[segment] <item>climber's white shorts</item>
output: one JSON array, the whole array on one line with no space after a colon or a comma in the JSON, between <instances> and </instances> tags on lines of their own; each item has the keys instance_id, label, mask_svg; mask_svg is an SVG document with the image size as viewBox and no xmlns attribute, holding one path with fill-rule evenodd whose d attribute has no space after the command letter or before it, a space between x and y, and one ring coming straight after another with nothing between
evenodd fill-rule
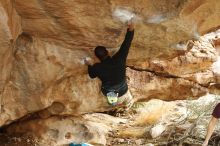
<instances>
[{"instance_id":1,"label":"climber's white shorts","mask_svg":"<svg viewBox=\"0 0 220 146\"><path fill-rule=\"evenodd\" d=\"M123 95L124 96L118 97L118 101L116 107L117 108L124 108L126 110L130 109L132 107L133 103L134 103L133 98L129 90Z\"/></svg>"}]
</instances>

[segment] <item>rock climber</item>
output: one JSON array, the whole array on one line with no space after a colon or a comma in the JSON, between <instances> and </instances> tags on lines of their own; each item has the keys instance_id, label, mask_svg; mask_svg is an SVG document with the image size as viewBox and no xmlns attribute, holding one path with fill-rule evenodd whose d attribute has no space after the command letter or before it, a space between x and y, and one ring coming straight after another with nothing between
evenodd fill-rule
<instances>
[{"instance_id":1,"label":"rock climber","mask_svg":"<svg viewBox=\"0 0 220 146\"><path fill-rule=\"evenodd\" d=\"M103 46L97 46L94 51L95 55L100 61L100 62L93 65L88 61L85 60L85 62L88 66L88 73L91 78L95 78L98 77L102 82L101 89L102 93L106 96L109 104L115 106L123 105L127 108L131 107L133 103L132 97L129 91L128 90L128 86L126 80L126 58L127 58L130 46L133 39L134 33L134 26L133 19L132 19L128 21L127 30L127 32L124 40L118 52L111 57L109 53L105 47Z\"/></svg>"},{"instance_id":2,"label":"rock climber","mask_svg":"<svg viewBox=\"0 0 220 146\"><path fill-rule=\"evenodd\" d=\"M208 144L208 142L212 134L217 123L219 118L220 118L220 103L218 103L215 107L213 111L211 119L208 125L207 132L205 139L205 140L202 146L207 146Z\"/></svg>"}]
</instances>

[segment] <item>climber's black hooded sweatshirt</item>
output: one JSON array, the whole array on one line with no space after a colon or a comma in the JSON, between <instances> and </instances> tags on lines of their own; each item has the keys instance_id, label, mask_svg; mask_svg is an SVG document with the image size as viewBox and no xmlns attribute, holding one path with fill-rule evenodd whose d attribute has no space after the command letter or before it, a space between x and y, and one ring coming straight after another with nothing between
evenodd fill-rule
<instances>
[{"instance_id":1,"label":"climber's black hooded sweatshirt","mask_svg":"<svg viewBox=\"0 0 220 146\"><path fill-rule=\"evenodd\" d=\"M134 30L132 31L127 30L127 32L124 40L119 50L114 56L110 57L108 57L104 60L99 63L94 64L93 66L89 65L88 68L88 72L90 77L93 78L98 77L102 82L102 91L105 96L109 91L114 90L119 93L119 97L126 93L128 89L128 87L126 81L126 59L128 55L129 49L131 45L131 43L133 39L134 34Z\"/></svg>"}]
</instances>

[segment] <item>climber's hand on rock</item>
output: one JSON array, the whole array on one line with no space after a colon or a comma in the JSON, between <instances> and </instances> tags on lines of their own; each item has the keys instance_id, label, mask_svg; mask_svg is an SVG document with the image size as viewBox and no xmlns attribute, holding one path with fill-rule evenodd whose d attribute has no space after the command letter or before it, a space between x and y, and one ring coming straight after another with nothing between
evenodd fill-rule
<instances>
[{"instance_id":1,"label":"climber's hand on rock","mask_svg":"<svg viewBox=\"0 0 220 146\"><path fill-rule=\"evenodd\" d=\"M132 16L130 20L128 22L127 27L128 25L128 30L131 31L135 30L134 29L134 17Z\"/></svg>"},{"instance_id":2,"label":"climber's hand on rock","mask_svg":"<svg viewBox=\"0 0 220 146\"><path fill-rule=\"evenodd\" d=\"M85 59L84 57L84 64L87 65L92 65L93 64L91 58L86 57Z\"/></svg>"}]
</instances>

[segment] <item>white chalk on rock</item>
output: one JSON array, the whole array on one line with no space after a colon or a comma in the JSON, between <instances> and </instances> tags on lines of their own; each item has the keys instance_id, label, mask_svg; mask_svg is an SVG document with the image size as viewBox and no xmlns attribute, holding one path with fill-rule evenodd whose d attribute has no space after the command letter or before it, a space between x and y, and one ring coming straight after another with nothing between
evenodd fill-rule
<instances>
[{"instance_id":1,"label":"white chalk on rock","mask_svg":"<svg viewBox=\"0 0 220 146\"><path fill-rule=\"evenodd\" d=\"M158 24L166 20L167 18L163 15L153 15L155 16L151 16L151 17L147 19L147 23Z\"/></svg>"},{"instance_id":2,"label":"white chalk on rock","mask_svg":"<svg viewBox=\"0 0 220 146\"><path fill-rule=\"evenodd\" d=\"M134 20L132 21L137 21L138 18L137 17L134 13L124 8L117 8L113 13L113 17L124 23L126 23L133 18Z\"/></svg>"},{"instance_id":3,"label":"white chalk on rock","mask_svg":"<svg viewBox=\"0 0 220 146\"><path fill-rule=\"evenodd\" d=\"M87 57L83 58L81 61L80 59L80 64L84 65L86 60L87 62L88 60L88 62L92 60L90 57Z\"/></svg>"},{"instance_id":4,"label":"white chalk on rock","mask_svg":"<svg viewBox=\"0 0 220 146\"><path fill-rule=\"evenodd\" d=\"M199 39L201 36L198 31L195 31L194 34L193 34L195 39L198 40L199 40Z\"/></svg>"},{"instance_id":5,"label":"white chalk on rock","mask_svg":"<svg viewBox=\"0 0 220 146\"><path fill-rule=\"evenodd\" d=\"M199 40L201 36L198 31L198 28L196 24L194 24L194 26L192 28L193 34L193 38L197 40Z\"/></svg>"},{"instance_id":6,"label":"white chalk on rock","mask_svg":"<svg viewBox=\"0 0 220 146\"><path fill-rule=\"evenodd\" d=\"M90 61L93 60L89 57L86 57L85 59L86 61Z\"/></svg>"},{"instance_id":7,"label":"white chalk on rock","mask_svg":"<svg viewBox=\"0 0 220 146\"><path fill-rule=\"evenodd\" d=\"M176 45L176 48L180 50L187 50L187 45L185 44L180 44L180 43Z\"/></svg>"},{"instance_id":8,"label":"white chalk on rock","mask_svg":"<svg viewBox=\"0 0 220 146\"><path fill-rule=\"evenodd\" d=\"M170 46L172 49L181 50L185 51L186 49L187 51L187 44L183 43L177 43L179 44L174 44Z\"/></svg>"}]
</instances>

